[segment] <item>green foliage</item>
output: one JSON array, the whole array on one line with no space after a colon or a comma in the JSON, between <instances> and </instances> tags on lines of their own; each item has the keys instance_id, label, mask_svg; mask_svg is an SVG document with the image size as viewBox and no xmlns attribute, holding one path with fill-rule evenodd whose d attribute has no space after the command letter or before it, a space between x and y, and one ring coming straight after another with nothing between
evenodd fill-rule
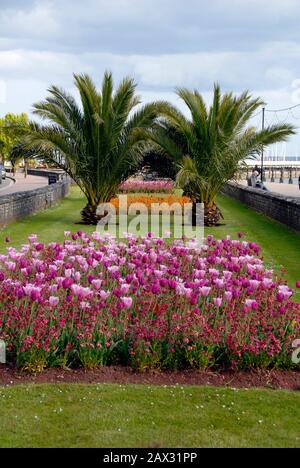
<instances>
[{"instance_id":1,"label":"green foliage","mask_svg":"<svg viewBox=\"0 0 300 468\"><path fill-rule=\"evenodd\" d=\"M262 447L299 447L300 392L294 392L258 389L242 389L177 385L169 386L101 384L74 385L70 384L34 385L1 386L0 391L1 407L0 430L0 447L54 447L58 448L93 447Z\"/></svg>"},{"instance_id":2,"label":"green foliage","mask_svg":"<svg viewBox=\"0 0 300 468\"><path fill-rule=\"evenodd\" d=\"M28 124L28 117L26 113L19 114L15 114L7 113L4 118L0 118L0 160L9 160L11 155L12 148L20 141L20 133Z\"/></svg>"},{"instance_id":3,"label":"green foliage","mask_svg":"<svg viewBox=\"0 0 300 468\"><path fill-rule=\"evenodd\" d=\"M111 73L105 73L101 90L98 91L91 78L87 75L74 75L75 85L80 95L81 101L80 108L74 98L63 90L55 86L51 86L46 100L34 105L34 113L51 124L42 125L31 122L31 130L26 139L26 144L41 154L46 161L53 163L65 170L79 186L87 198L88 203L83 218L86 223L94 223L96 209L99 203L109 201L116 192L118 185L135 171L143 154L145 135L142 130L147 129L153 125L159 112L166 107L166 103L152 103L135 110L140 101L135 92L136 85L132 79L126 77L114 92L113 81Z\"/></svg>"},{"instance_id":4,"label":"green foliage","mask_svg":"<svg viewBox=\"0 0 300 468\"><path fill-rule=\"evenodd\" d=\"M235 97L232 93L227 93L222 96L219 85L215 85L212 106L208 109L203 98L198 92L182 88L177 89L177 94L185 102L190 114L190 119L170 104L158 126L148 133L152 140L160 149L163 154L171 155L176 162L178 167L177 181L180 188L195 201L203 203L209 207L214 205L216 197L224 183L233 178L240 164L247 158L257 156L263 147L277 142L284 141L291 135L295 133L294 127L288 124L268 126L265 130L260 131L250 125L250 119L263 103L260 99L255 99L247 92Z\"/></svg>"},{"instance_id":5,"label":"green foliage","mask_svg":"<svg viewBox=\"0 0 300 468\"><path fill-rule=\"evenodd\" d=\"M176 166L172 158L166 155L162 159L160 152L153 147L149 147L145 152L141 161L140 165L140 169L147 168L150 172L155 173L162 178L169 178L175 181L176 175Z\"/></svg>"},{"instance_id":6,"label":"green foliage","mask_svg":"<svg viewBox=\"0 0 300 468\"><path fill-rule=\"evenodd\" d=\"M18 143L14 144L14 145L11 149L9 159L14 170L15 170L17 164L22 160L24 160L25 166L29 163L30 160L34 161L38 156L38 155L34 149L28 148L27 147L24 143L24 141L19 141Z\"/></svg>"}]
</instances>

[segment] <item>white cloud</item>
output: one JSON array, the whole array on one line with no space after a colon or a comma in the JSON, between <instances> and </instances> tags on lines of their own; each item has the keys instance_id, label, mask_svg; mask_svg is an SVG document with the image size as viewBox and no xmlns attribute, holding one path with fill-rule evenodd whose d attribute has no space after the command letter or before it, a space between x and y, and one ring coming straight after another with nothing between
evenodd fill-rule
<instances>
[{"instance_id":1,"label":"white cloud","mask_svg":"<svg viewBox=\"0 0 300 468\"><path fill-rule=\"evenodd\" d=\"M225 75L229 78L233 78L234 72L230 66L232 62L242 58L239 54L228 52L223 53L213 53L177 54L154 56L138 56L130 58L131 62L135 63L135 70L143 83L149 86L166 86L170 87L179 86L196 87L201 88L205 82L205 88L208 82L216 81Z\"/></svg>"},{"instance_id":2,"label":"white cloud","mask_svg":"<svg viewBox=\"0 0 300 468\"><path fill-rule=\"evenodd\" d=\"M129 55L105 53L74 53L26 50L21 49L5 51L0 51L0 75L2 79L15 78L19 73L22 77L47 81L65 86L71 86L73 72L83 72L90 73L99 83L105 69L113 70L116 82L126 75L133 75L143 89L168 92L172 92L176 86L184 86L198 89L204 92L208 92L212 89L213 83L218 81L224 89L238 92L247 89L260 89L264 92L269 89L289 89L292 94L291 85L298 76L297 62L298 56L298 45L293 43L286 44L284 48L278 43L266 45L260 49L247 52L234 51L209 53L201 52L190 54L138 55ZM291 63L286 63L287 49Z\"/></svg>"},{"instance_id":3,"label":"white cloud","mask_svg":"<svg viewBox=\"0 0 300 468\"><path fill-rule=\"evenodd\" d=\"M116 23L128 21L133 22L140 19L144 21L153 16L161 17L161 13L169 2L169 0L158 0L148 0L144 1L138 0L114 0L110 1L106 0L89 0L85 1L84 9L81 2L74 2L74 0L64 0L63 13L67 10L69 13L70 18L78 18L89 23L104 24Z\"/></svg>"},{"instance_id":4,"label":"white cloud","mask_svg":"<svg viewBox=\"0 0 300 468\"><path fill-rule=\"evenodd\" d=\"M223 89L238 92L247 89L264 98L270 107L284 107L294 104L300 90L291 87L295 80L300 79L300 46L299 27L300 15L299 0L211 0L205 3L197 0L87 0L83 2L71 0L0 0L0 83L5 83L6 90L0 103L0 115L9 111L29 111L32 103L45 97L47 87L52 83L72 90L72 72L87 72L100 84L105 69L112 70L116 83L125 75L133 75L139 84L139 90L146 101L153 99L168 99L184 110L174 93L175 86L185 86L199 89L209 102L213 83L219 81Z\"/></svg>"},{"instance_id":5,"label":"white cloud","mask_svg":"<svg viewBox=\"0 0 300 468\"><path fill-rule=\"evenodd\" d=\"M0 104L4 104L6 103L7 93L7 86L5 81L4 80L0 80Z\"/></svg>"},{"instance_id":6,"label":"white cloud","mask_svg":"<svg viewBox=\"0 0 300 468\"><path fill-rule=\"evenodd\" d=\"M41 2L37 2L34 4L32 9L17 9L16 11L12 8L0 11L1 36L6 35L10 36L12 32L20 37L29 35L35 37L45 36L55 34L58 30L58 24L55 18L55 9L53 4L46 1ZM13 6L13 1L10 5Z\"/></svg>"},{"instance_id":7,"label":"white cloud","mask_svg":"<svg viewBox=\"0 0 300 468\"><path fill-rule=\"evenodd\" d=\"M206 90L210 89L214 82L220 82L225 88L237 91L259 87L263 89L267 86L271 88L287 86L291 86L293 81L297 78L299 50L298 44L290 43L283 46L276 43L267 45L257 50L253 50L248 52L234 51L208 53L204 52L189 54L170 54L155 56L131 56L128 60L133 66L135 72L143 85L154 87L165 87L186 86ZM287 53L291 62L287 63Z\"/></svg>"},{"instance_id":8,"label":"white cloud","mask_svg":"<svg viewBox=\"0 0 300 468\"><path fill-rule=\"evenodd\" d=\"M61 77L71 73L72 70L76 68L80 68L80 60L74 55L50 52L46 51L42 52L24 50L20 49L21 50L4 51L0 51L0 75L15 79L19 78L31 78L35 79L40 78L47 79L51 82L57 80Z\"/></svg>"},{"instance_id":9,"label":"white cloud","mask_svg":"<svg viewBox=\"0 0 300 468\"><path fill-rule=\"evenodd\" d=\"M6 100L2 104L0 99L0 114L1 116L8 112L17 113L25 112L30 113L33 103L40 100L41 98L45 96L45 91L48 85L47 81L42 81L30 79L18 79L10 80L5 83L5 88Z\"/></svg>"}]
</instances>

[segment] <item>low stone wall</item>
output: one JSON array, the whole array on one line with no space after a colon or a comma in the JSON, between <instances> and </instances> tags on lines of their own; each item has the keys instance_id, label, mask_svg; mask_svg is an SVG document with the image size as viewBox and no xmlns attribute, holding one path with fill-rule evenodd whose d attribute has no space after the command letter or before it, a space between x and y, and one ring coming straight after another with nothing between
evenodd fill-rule
<instances>
[{"instance_id":1,"label":"low stone wall","mask_svg":"<svg viewBox=\"0 0 300 468\"><path fill-rule=\"evenodd\" d=\"M32 214L49 208L54 205L68 194L70 186L70 181L66 179L51 185L30 191L18 192L12 194L0 196L0 226L3 226L16 220Z\"/></svg>"},{"instance_id":2,"label":"low stone wall","mask_svg":"<svg viewBox=\"0 0 300 468\"><path fill-rule=\"evenodd\" d=\"M27 172L29 175L38 176L44 177L55 176L57 177L57 181L62 180L66 175L64 171L60 170L43 169L39 169L29 168Z\"/></svg>"},{"instance_id":3,"label":"low stone wall","mask_svg":"<svg viewBox=\"0 0 300 468\"><path fill-rule=\"evenodd\" d=\"M294 198L257 189L251 187L247 187L234 183L228 183L223 187L222 192L242 202L257 211L269 217L282 223L299 232L300 232L300 198Z\"/></svg>"},{"instance_id":4,"label":"low stone wall","mask_svg":"<svg viewBox=\"0 0 300 468\"><path fill-rule=\"evenodd\" d=\"M48 178L50 176L55 176L57 179L57 181L64 179L66 177L66 173L64 171L57 169L58 170L52 169L44 169L28 168L27 173L29 174L28 175L44 177ZM8 173L13 174L13 169L9 168L5 170ZM20 170L21 169L18 169L18 174ZM24 172L23 168L21 172Z\"/></svg>"}]
</instances>

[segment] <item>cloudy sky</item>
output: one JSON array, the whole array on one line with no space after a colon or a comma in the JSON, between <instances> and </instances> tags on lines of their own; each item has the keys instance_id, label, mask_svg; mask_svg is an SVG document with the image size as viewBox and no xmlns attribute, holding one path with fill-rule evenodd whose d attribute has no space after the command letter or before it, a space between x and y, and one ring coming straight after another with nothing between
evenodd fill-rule
<instances>
[{"instance_id":1,"label":"cloudy sky","mask_svg":"<svg viewBox=\"0 0 300 468\"><path fill-rule=\"evenodd\" d=\"M162 98L171 100L181 106L173 92L175 86L182 85L200 90L209 103L213 82L218 81L224 90L239 92L247 89L264 98L270 109L287 107L300 102L300 0L209 0L104 0L0 0L0 115L10 112L30 112L32 104L45 96L47 87L51 84L57 84L73 91L72 72L88 72L100 83L103 72L107 69L112 70L116 81L125 75L133 75L139 84L139 91L145 101ZM300 127L300 107L291 113L267 114L267 123L289 120ZM300 137L296 136L287 147L288 153L300 152Z\"/></svg>"}]
</instances>

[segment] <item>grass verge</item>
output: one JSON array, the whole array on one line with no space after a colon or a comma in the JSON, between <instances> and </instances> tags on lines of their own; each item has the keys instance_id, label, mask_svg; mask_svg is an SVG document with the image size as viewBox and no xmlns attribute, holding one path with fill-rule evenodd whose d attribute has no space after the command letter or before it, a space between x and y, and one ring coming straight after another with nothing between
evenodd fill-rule
<instances>
[{"instance_id":1,"label":"grass verge","mask_svg":"<svg viewBox=\"0 0 300 468\"><path fill-rule=\"evenodd\" d=\"M125 385L35 385L0 388L0 447L193 447L300 447L299 423L300 419L300 393L268 390L248 390L185 386L170 386L166 387Z\"/></svg>"}]
</instances>

